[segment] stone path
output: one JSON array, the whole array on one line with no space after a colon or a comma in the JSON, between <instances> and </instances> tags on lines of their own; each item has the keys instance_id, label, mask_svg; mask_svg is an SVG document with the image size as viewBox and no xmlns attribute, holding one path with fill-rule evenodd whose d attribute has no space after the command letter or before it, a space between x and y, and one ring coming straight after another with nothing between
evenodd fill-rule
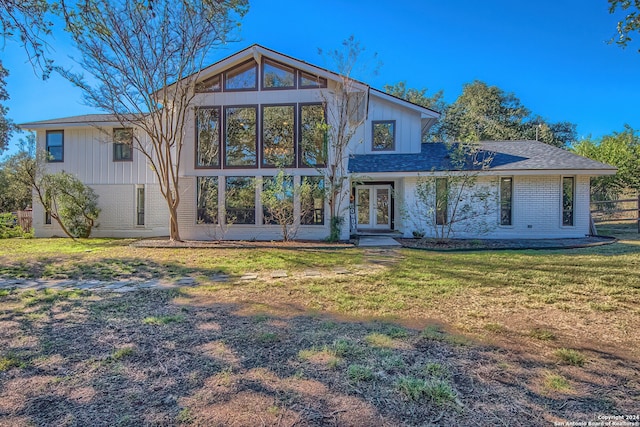
<instances>
[{"instance_id":1,"label":"stone path","mask_svg":"<svg viewBox=\"0 0 640 427\"><path fill-rule=\"evenodd\" d=\"M198 286L199 282L193 277L186 276L176 279L161 279L139 280L134 279L115 281L87 280L73 280L0 278L0 289L41 290L45 289L64 290L76 289L97 292L103 292L124 293L147 289L166 289ZM239 276L232 276L222 273L218 273L209 277L210 281L218 283L237 283L258 280L276 280L290 278L320 278L335 275L348 275L353 274L359 269L369 269L365 265L346 267L335 267L329 270L324 270L312 268L290 274L284 270L277 270L258 273L252 272L246 272ZM399 261L402 257L395 248L372 247L364 250L364 260L365 264L387 267Z\"/></svg>"}]
</instances>

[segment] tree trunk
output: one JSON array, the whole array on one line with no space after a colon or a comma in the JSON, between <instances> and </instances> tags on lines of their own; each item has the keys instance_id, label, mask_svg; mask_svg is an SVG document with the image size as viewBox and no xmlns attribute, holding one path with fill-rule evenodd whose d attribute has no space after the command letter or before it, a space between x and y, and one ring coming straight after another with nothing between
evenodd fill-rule
<instances>
[{"instance_id":1,"label":"tree trunk","mask_svg":"<svg viewBox=\"0 0 640 427\"><path fill-rule=\"evenodd\" d=\"M177 208L174 206L169 206L170 224L170 232L169 241L182 241L180 236L178 220Z\"/></svg>"}]
</instances>

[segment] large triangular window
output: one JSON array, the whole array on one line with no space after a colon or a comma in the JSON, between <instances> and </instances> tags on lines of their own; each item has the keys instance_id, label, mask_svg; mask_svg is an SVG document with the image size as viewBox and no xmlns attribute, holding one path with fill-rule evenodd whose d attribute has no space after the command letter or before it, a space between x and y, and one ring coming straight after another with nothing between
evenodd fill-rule
<instances>
[{"instance_id":1,"label":"large triangular window","mask_svg":"<svg viewBox=\"0 0 640 427\"><path fill-rule=\"evenodd\" d=\"M263 89L288 89L295 88L295 69L273 61L266 59L263 62L263 70L262 83Z\"/></svg>"},{"instance_id":2,"label":"large triangular window","mask_svg":"<svg viewBox=\"0 0 640 427\"><path fill-rule=\"evenodd\" d=\"M200 93L213 92L219 92L221 89L221 80L220 75L216 75L212 77L204 80L196 84L196 92Z\"/></svg>"},{"instance_id":3,"label":"large triangular window","mask_svg":"<svg viewBox=\"0 0 640 427\"><path fill-rule=\"evenodd\" d=\"M224 91L257 90L257 71L258 67L256 61L251 60L231 69L225 73L224 86Z\"/></svg>"},{"instance_id":4,"label":"large triangular window","mask_svg":"<svg viewBox=\"0 0 640 427\"><path fill-rule=\"evenodd\" d=\"M313 75L308 73L300 72L299 83L299 88L327 88L327 79Z\"/></svg>"}]
</instances>

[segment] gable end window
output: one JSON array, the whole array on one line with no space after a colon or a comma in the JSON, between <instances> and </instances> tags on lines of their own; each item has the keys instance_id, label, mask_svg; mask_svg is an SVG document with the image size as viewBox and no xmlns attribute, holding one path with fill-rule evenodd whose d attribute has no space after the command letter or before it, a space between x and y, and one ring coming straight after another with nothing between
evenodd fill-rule
<instances>
[{"instance_id":1,"label":"gable end window","mask_svg":"<svg viewBox=\"0 0 640 427\"><path fill-rule=\"evenodd\" d=\"M224 73L224 91L240 91L257 90L258 76L258 68L257 64L253 59L229 70Z\"/></svg>"},{"instance_id":2,"label":"gable end window","mask_svg":"<svg viewBox=\"0 0 640 427\"><path fill-rule=\"evenodd\" d=\"M513 178L509 177L501 177L500 180L500 225L507 226L512 226L512 210L513 188Z\"/></svg>"},{"instance_id":3,"label":"gable end window","mask_svg":"<svg viewBox=\"0 0 640 427\"><path fill-rule=\"evenodd\" d=\"M264 59L262 69L262 88L266 90L289 89L295 88L296 84L296 71L295 69L268 59Z\"/></svg>"},{"instance_id":4,"label":"gable end window","mask_svg":"<svg viewBox=\"0 0 640 427\"><path fill-rule=\"evenodd\" d=\"M221 78L219 74L204 80L196 85L196 93L221 92Z\"/></svg>"},{"instance_id":5,"label":"gable end window","mask_svg":"<svg viewBox=\"0 0 640 427\"><path fill-rule=\"evenodd\" d=\"M562 226L574 226L574 219L575 181L574 177L562 177Z\"/></svg>"},{"instance_id":6,"label":"gable end window","mask_svg":"<svg viewBox=\"0 0 640 427\"><path fill-rule=\"evenodd\" d=\"M295 105L262 105L262 166L273 167L290 167L295 166L295 127L294 123L295 109Z\"/></svg>"},{"instance_id":7,"label":"gable end window","mask_svg":"<svg viewBox=\"0 0 640 427\"><path fill-rule=\"evenodd\" d=\"M326 165L327 155L327 130L325 124L325 109L323 104L300 104L299 109L299 137L300 167L322 167Z\"/></svg>"},{"instance_id":8,"label":"gable end window","mask_svg":"<svg viewBox=\"0 0 640 427\"><path fill-rule=\"evenodd\" d=\"M113 131L113 161L132 161L133 153L133 128L115 128Z\"/></svg>"},{"instance_id":9,"label":"gable end window","mask_svg":"<svg viewBox=\"0 0 640 427\"><path fill-rule=\"evenodd\" d=\"M47 130L46 133L46 142L47 162L64 162L64 130Z\"/></svg>"},{"instance_id":10,"label":"gable end window","mask_svg":"<svg viewBox=\"0 0 640 427\"><path fill-rule=\"evenodd\" d=\"M299 87L304 89L313 88L327 88L327 80L324 78L300 71L299 74Z\"/></svg>"},{"instance_id":11,"label":"gable end window","mask_svg":"<svg viewBox=\"0 0 640 427\"><path fill-rule=\"evenodd\" d=\"M377 151L390 151L395 150L395 120L391 120L387 121L372 121L372 150Z\"/></svg>"}]
</instances>

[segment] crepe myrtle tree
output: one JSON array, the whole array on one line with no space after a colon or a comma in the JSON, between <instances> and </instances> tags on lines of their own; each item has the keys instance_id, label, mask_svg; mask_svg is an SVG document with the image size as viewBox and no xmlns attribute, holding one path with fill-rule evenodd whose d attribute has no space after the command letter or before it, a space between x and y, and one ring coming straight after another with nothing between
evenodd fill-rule
<instances>
[{"instance_id":1,"label":"crepe myrtle tree","mask_svg":"<svg viewBox=\"0 0 640 427\"><path fill-rule=\"evenodd\" d=\"M326 138L324 164L318 164L318 170L326 177L325 190L329 207L330 233L328 240L337 241L340 237L340 232L345 220L345 208L344 203L348 198L349 177L346 170L347 159L350 153L348 148L357 131L366 122L366 111L368 103L368 87L354 79L354 75L367 72L375 74L380 66L375 53L371 59L364 60L363 55L365 48L351 35L350 37L342 42L342 48L326 52L319 49L319 54L325 55L338 75L337 81L325 91L321 91L320 96L325 107L327 116L325 121L316 125L319 132L324 132ZM303 140L303 149L307 149Z\"/></svg>"},{"instance_id":2,"label":"crepe myrtle tree","mask_svg":"<svg viewBox=\"0 0 640 427\"><path fill-rule=\"evenodd\" d=\"M248 10L247 0L126 0L115 2L107 0L81 0L76 3L62 1L60 6L66 24L66 28L80 54L76 61L88 76L59 68L55 69L83 91L87 104L110 114L123 128L133 128L130 144L145 157L158 180L160 191L166 202L170 220L170 240L181 241L178 217L180 199L178 171L188 124L193 113L192 102L203 63L212 51L230 40L239 20Z\"/></svg>"},{"instance_id":3,"label":"crepe myrtle tree","mask_svg":"<svg viewBox=\"0 0 640 427\"><path fill-rule=\"evenodd\" d=\"M414 237L425 237L430 229L433 236L440 240L449 239L457 233L466 233L471 232L475 235L481 235L489 232L497 225L493 215L497 210L495 182L479 182L478 177L482 171L488 169L493 158L493 153L481 150L478 143L457 143L448 145L450 161L447 173L418 177L413 202L403 208L403 216L415 226Z\"/></svg>"}]
</instances>

